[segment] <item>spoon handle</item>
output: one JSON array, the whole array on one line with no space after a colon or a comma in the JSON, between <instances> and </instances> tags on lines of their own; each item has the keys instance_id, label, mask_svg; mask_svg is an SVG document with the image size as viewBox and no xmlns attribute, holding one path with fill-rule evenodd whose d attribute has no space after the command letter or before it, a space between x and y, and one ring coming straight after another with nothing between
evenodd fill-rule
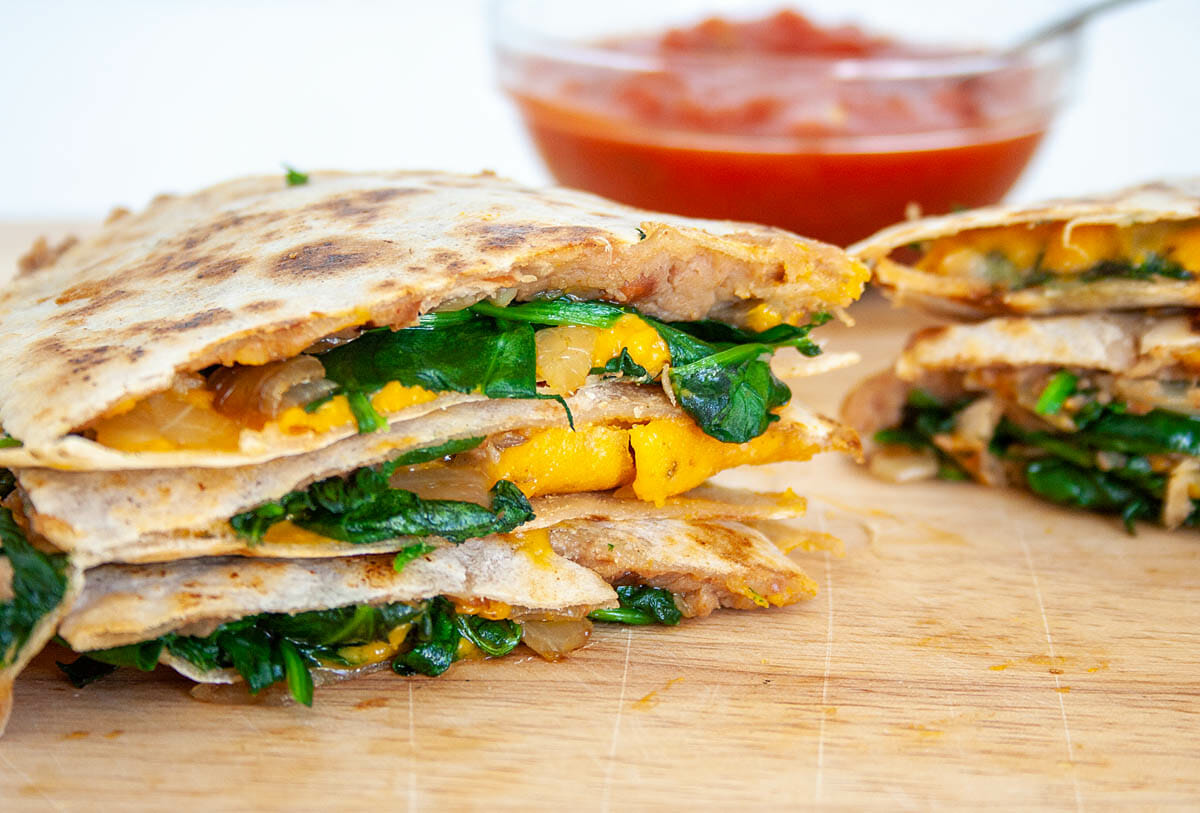
<instances>
[{"instance_id":1,"label":"spoon handle","mask_svg":"<svg viewBox=\"0 0 1200 813\"><path fill-rule=\"evenodd\" d=\"M1021 38L1017 43L1005 50L1011 54L1018 53L1062 34L1076 29L1093 17L1117 7L1131 4L1141 0L1101 0L1084 6L1066 16L1038 28Z\"/></svg>"}]
</instances>

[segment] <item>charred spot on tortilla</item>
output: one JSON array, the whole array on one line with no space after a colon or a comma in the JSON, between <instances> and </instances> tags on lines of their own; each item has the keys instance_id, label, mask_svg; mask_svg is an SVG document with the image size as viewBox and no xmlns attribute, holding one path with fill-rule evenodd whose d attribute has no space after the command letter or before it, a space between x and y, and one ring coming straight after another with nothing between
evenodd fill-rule
<instances>
[{"instance_id":1,"label":"charred spot on tortilla","mask_svg":"<svg viewBox=\"0 0 1200 813\"><path fill-rule=\"evenodd\" d=\"M385 241L342 237L299 246L280 254L273 266L272 273L281 278L285 278L324 275L332 271L346 271L391 257L398 257L395 246Z\"/></svg>"}]
</instances>

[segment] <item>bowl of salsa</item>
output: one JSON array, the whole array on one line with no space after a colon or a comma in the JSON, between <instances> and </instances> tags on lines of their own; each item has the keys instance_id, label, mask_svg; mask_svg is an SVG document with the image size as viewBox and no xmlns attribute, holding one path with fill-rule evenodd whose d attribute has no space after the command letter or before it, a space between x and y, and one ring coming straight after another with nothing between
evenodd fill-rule
<instances>
[{"instance_id":1,"label":"bowl of salsa","mask_svg":"<svg viewBox=\"0 0 1200 813\"><path fill-rule=\"evenodd\" d=\"M1029 28L1011 19L969 24L948 41L955 27L943 18L948 4L929 4L932 16L922 17L919 2L876 4L881 10L904 11L879 30L785 8L748 10L727 2L717 13L682 15L679 2L587 4L505 0L492 6L493 42L501 85L511 97L549 171L561 183L638 206L687 215L768 223L844 246L912 213L935 214L998 202L1014 184L1033 155L1064 98L1077 55L1077 34L1066 34L1016 54L1001 51L1002 36ZM836 17L854 4L827 3Z\"/></svg>"}]
</instances>

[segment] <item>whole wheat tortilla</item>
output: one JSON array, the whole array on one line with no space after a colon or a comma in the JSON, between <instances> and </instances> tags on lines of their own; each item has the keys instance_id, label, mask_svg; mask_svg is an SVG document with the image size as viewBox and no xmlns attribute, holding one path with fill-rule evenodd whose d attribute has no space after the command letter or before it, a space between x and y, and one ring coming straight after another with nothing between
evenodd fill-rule
<instances>
[{"instance_id":1,"label":"whole wheat tortilla","mask_svg":"<svg viewBox=\"0 0 1200 813\"><path fill-rule=\"evenodd\" d=\"M987 282L945 276L908 267L889 258L892 253L910 245L971 230L1059 222L1069 229L1085 225L1128 225L1200 219L1200 177L1170 182L1155 182L1100 195L1052 200L1028 206L991 206L944 216L923 218L891 226L851 246L847 251L867 261L874 271L874 279L897 304L912 304L955 317L977 318L996 313L1046 314L1097 310L1200 305L1200 281L1154 278L1146 280L1107 279L1059 288L1041 285L1007 292L995 292Z\"/></svg>"},{"instance_id":2,"label":"whole wheat tortilla","mask_svg":"<svg viewBox=\"0 0 1200 813\"><path fill-rule=\"evenodd\" d=\"M527 552L513 539L493 536L439 549L414 560L397 573L390 555L355 556L299 561L229 557L199 559L152 565L107 565L86 571L83 593L59 626L59 634L77 651L107 648L152 639L183 628L216 623L260 613L293 613L352 605L418 601L442 595L464 600L504 602L522 611L580 614L597 607L616 606L616 597L609 585L592 572L557 555Z\"/></svg>"},{"instance_id":3,"label":"whole wheat tortilla","mask_svg":"<svg viewBox=\"0 0 1200 813\"><path fill-rule=\"evenodd\" d=\"M117 216L97 235L46 257L49 265L24 272L0 296L0 425L25 446L0 450L0 466L44 465L65 468L129 468L150 465L239 465L271 456L271 444L244 434L245 452L119 453L70 434L124 400L167 389L177 372L233 363L259 364L296 355L318 338L358 325L405 326L439 305L460 307L487 297L527 299L542 291L634 304L650 315L671 321L714 317L741 324L749 307L763 303L784 315L797 315L847 305L860 294L868 272L839 249L767 227L653 214L572 190L528 188L489 174L462 176L432 172L318 173L301 186L287 186L282 176L245 178L180 197L160 196L142 213ZM277 447L279 455L320 448L341 436L304 435L306 446Z\"/></svg>"},{"instance_id":4,"label":"whole wheat tortilla","mask_svg":"<svg viewBox=\"0 0 1200 813\"><path fill-rule=\"evenodd\" d=\"M305 455L280 458L256 466L125 471L70 472L29 468L15 472L24 508L33 530L87 566L113 561L146 561L234 553L323 556L345 554L348 547L360 552L368 548L331 543L327 546L257 546L253 552L228 529L228 518L322 478L381 462L405 451L442 443L449 439L497 434L510 430L565 425L565 413L559 404L498 399L461 405L374 434L354 436L335 445ZM656 418L677 418L683 415L658 389L609 384L579 393L568 400L577 423L643 421ZM783 421L798 427L811 439L813 451L840 450L858 453L857 439L850 430L794 404L786 406ZM374 550L393 550L413 540L399 540L374 546ZM637 502L628 509L650 515L649 504Z\"/></svg>"},{"instance_id":5,"label":"whole wheat tortilla","mask_svg":"<svg viewBox=\"0 0 1200 813\"><path fill-rule=\"evenodd\" d=\"M685 606L685 616L704 616L718 607L745 609L793 604L817 595L817 584L760 531L737 521L640 520L602 520L570 521L549 529L551 547L558 553L594 571L613 584L646 584L671 590Z\"/></svg>"},{"instance_id":6,"label":"whole wheat tortilla","mask_svg":"<svg viewBox=\"0 0 1200 813\"><path fill-rule=\"evenodd\" d=\"M931 372L975 369L996 366L1020 367L1042 365L1085 369L1136 377L1153 377L1194 356L1200 348L1200 333L1190 316L1180 314L1156 315L1102 313L1031 318L1025 317L996 317L979 323L928 328L915 333L894 366L899 378L912 382Z\"/></svg>"}]
</instances>

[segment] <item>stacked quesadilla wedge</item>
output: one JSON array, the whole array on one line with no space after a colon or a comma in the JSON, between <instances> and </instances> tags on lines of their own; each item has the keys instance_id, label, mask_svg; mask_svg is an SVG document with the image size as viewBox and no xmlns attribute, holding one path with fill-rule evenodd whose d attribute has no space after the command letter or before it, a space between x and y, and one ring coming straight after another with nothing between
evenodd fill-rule
<instances>
[{"instance_id":1,"label":"stacked quesadilla wedge","mask_svg":"<svg viewBox=\"0 0 1200 813\"><path fill-rule=\"evenodd\" d=\"M1156 520L1169 528L1200 525L1200 335L1196 310L1200 297L1200 182L1149 185L1094 199L1054 202L1026 209L993 208L895 226L853 248L874 265L877 277L897 302L915 302L938 311L987 320L923 330L912 337L893 370L866 381L845 402L843 417L875 440L870 466L875 472L894 480L937 476L1024 487L1053 503L1121 516L1129 528L1136 519Z\"/></svg>"},{"instance_id":2,"label":"stacked quesadilla wedge","mask_svg":"<svg viewBox=\"0 0 1200 813\"><path fill-rule=\"evenodd\" d=\"M669 624L722 607L777 607L812 596L816 586L757 526L803 513L802 497L727 491L705 483L720 470L743 464L803 460L823 451L860 452L855 432L796 405L769 365L774 354L800 374L828 368L810 331L861 293L868 271L838 249L765 227L662 216L561 189L533 190L493 177L398 172L250 178L182 197L161 197L141 214L118 213L93 238L67 247L38 246L0 302L3 329L0 464L13 472L0 529L12 574L0 634L6 636L0 694L8 695L15 672L55 632L83 657L65 668L80 685L119 665L150 669L162 661L200 682L242 682L255 694L277 684L305 704L321 680L388 665L401 674L438 675L459 658L504 655L521 642L552 659L585 642L590 620Z\"/></svg>"}]
</instances>

